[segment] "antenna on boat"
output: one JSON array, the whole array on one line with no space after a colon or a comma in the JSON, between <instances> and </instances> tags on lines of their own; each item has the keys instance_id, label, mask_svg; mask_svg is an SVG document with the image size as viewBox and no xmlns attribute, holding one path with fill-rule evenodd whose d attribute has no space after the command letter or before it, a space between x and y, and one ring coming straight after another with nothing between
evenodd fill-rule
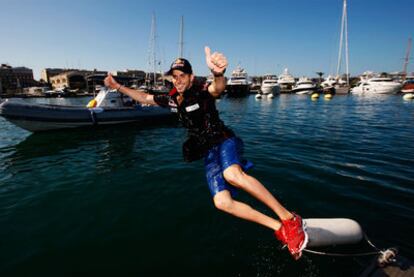
<instances>
[{"instance_id":1,"label":"antenna on boat","mask_svg":"<svg viewBox=\"0 0 414 277\"><path fill-rule=\"evenodd\" d=\"M409 63L411 47L412 41L411 36L408 40L408 44L406 52L406 55L404 60L403 71L403 79L405 80L407 73L407 68Z\"/></svg>"},{"instance_id":2,"label":"antenna on boat","mask_svg":"<svg viewBox=\"0 0 414 277\"><path fill-rule=\"evenodd\" d=\"M179 43L179 50L178 57L182 58L183 56L184 39L184 20L182 15L181 17L180 26Z\"/></svg>"},{"instance_id":3,"label":"antenna on boat","mask_svg":"<svg viewBox=\"0 0 414 277\"><path fill-rule=\"evenodd\" d=\"M342 58L342 53L343 41L345 38L345 55L346 71L347 85L349 85L349 58L348 51L349 53L348 46L348 33L347 12L347 4L346 0L343 0L343 7L341 24L340 45L339 43L338 61L336 75L337 76L339 76L339 71L341 66Z\"/></svg>"}]
</instances>

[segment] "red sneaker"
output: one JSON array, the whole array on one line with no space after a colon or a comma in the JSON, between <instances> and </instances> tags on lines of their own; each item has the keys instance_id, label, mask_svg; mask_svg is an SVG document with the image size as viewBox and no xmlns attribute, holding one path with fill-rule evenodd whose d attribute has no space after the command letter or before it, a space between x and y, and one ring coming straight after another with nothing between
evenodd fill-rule
<instances>
[{"instance_id":1,"label":"red sneaker","mask_svg":"<svg viewBox=\"0 0 414 277\"><path fill-rule=\"evenodd\" d=\"M295 260L300 258L302 254L302 250L306 247L308 240L308 236L304 229L302 218L298 214L293 213L293 218L286 220L282 220L282 226L279 230L275 231L275 235L283 244L287 245L289 251Z\"/></svg>"},{"instance_id":2,"label":"red sneaker","mask_svg":"<svg viewBox=\"0 0 414 277\"><path fill-rule=\"evenodd\" d=\"M284 226L282 225L279 229L274 232L275 235L278 240L284 245L286 245L287 244L286 239L286 232Z\"/></svg>"}]
</instances>

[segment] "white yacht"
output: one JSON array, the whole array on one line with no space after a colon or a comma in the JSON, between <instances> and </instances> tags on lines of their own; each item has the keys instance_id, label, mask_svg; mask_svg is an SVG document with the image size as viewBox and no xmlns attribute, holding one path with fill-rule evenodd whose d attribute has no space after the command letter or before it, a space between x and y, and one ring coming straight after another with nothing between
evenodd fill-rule
<instances>
[{"instance_id":1,"label":"white yacht","mask_svg":"<svg viewBox=\"0 0 414 277\"><path fill-rule=\"evenodd\" d=\"M279 77L278 79L278 83L280 87L281 92L290 92L292 88L295 83L295 79L294 78L289 72L287 68L285 68L283 72Z\"/></svg>"},{"instance_id":2,"label":"white yacht","mask_svg":"<svg viewBox=\"0 0 414 277\"><path fill-rule=\"evenodd\" d=\"M262 94L265 95L273 95L280 94L280 87L278 83L278 80L276 75L266 74L268 75L265 75L260 88Z\"/></svg>"},{"instance_id":3,"label":"white yacht","mask_svg":"<svg viewBox=\"0 0 414 277\"><path fill-rule=\"evenodd\" d=\"M232 73L230 78L227 83L226 89L227 91L227 95L230 97L242 97L247 95L250 91L250 87L252 82L250 81L247 73L244 69L239 66L237 66L237 67Z\"/></svg>"},{"instance_id":4,"label":"white yacht","mask_svg":"<svg viewBox=\"0 0 414 277\"><path fill-rule=\"evenodd\" d=\"M393 79L386 77L373 77L375 78L365 79L361 79L361 80L351 91L351 93L356 94L394 94L399 92L402 87L402 84L393 80Z\"/></svg>"},{"instance_id":5,"label":"white yacht","mask_svg":"<svg viewBox=\"0 0 414 277\"><path fill-rule=\"evenodd\" d=\"M322 88L327 88L332 87L337 83L337 79L331 75L327 75L329 76L321 83Z\"/></svg>"},{"instance_id":6,"label":"white yacht","mask_svg":"<svg viewBox=\"0 0 414 277\"><path fill-rule=\"evenodd\" d=\"M301 94L311 94L317 90L317 87L309 78L305 77L301 77L294 87L292 89L292 93Z\"/></svg>"},{"instance_id":7,"label":"white yacht","mask_svg":"<svg viewBox=\"0 0 414 277\"><path fill-rule=\"evenodd\" d=\"M346 81L338 77L334 77L330 75L328 75L327 79L321 83L321 85L325 92L326 91L330 91L331 88L333 88L336 94L348 94L350 89L350 88Z\"/></svg>"}]
</instances>

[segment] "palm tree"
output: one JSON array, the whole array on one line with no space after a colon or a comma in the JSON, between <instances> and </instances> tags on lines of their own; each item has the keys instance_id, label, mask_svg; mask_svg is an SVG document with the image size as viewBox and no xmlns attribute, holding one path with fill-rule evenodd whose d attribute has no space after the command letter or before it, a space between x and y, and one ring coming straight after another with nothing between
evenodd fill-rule
<instances>
[{"instance_id":1,"label":"palm tree","mask_svg":"<svg viewBox=\"0 0 414 277\"><path fill-rule=\"evenodd\" d=\"M324 74L324 72L316 72L316 73L319 77L319 83L323 82L322 81L322 77Z\"/></svg>"}]
</instances>

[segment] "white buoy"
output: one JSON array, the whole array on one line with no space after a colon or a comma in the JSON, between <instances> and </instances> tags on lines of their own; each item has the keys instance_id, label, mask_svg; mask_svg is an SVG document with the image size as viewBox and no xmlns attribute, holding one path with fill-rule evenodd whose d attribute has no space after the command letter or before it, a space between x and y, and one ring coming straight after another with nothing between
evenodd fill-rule
<instances>
[{"instance_id":1,"label":"white buoy","mask_svg":"<svg viewBox=\"0 0 414 277\"><path fill-rule=\"evenodd\" d=\"M274 97L274 95L272 93L268 95L269 100L270 99L273 99Z\"/></svg>"},{"instance_id":2,"label":"white buoy","mask_svg":"<svg viewBox=\"0 0 414 277\"><path fill-rule=\"evenodd\" d=\"M414 94L412 93L406 93L405 95L404 93L403 99L406 100L410 100L414 99Z\"/></svg>"},{"instance_id":3,"label":"white buoy","mask_svg":"<svg viewBox=\"0 0 414 277\"><path fill-rule=\"evenodd\" d=\"M312 218L310 219L304 219L306 226L306 231L309 237L309 241L307 247L320 247L336 245L353 244L359 243L363 238L363 232L361 226L355 221L350 219L342 218Z\"/></svg>"},{"instance_id":4,"label":"white buoy","mask_svg":"<svg viewBox=\"0 0 414 277\"><path fill-rule=\"evenodd\" d=\"M262 99L262 95L260 94L256 94L255 98L258 99Z\"/></svg>"}]
</instances>

